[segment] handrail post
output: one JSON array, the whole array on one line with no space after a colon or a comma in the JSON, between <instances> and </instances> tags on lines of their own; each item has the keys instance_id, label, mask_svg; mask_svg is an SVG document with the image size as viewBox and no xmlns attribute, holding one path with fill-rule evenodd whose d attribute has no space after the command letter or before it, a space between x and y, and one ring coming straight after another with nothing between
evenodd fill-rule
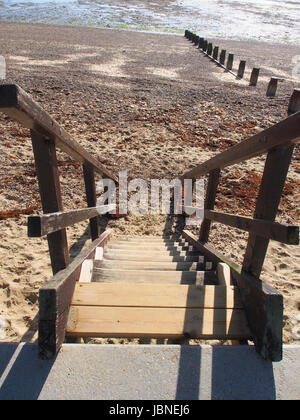
<instances>
[{"instance_id":1,"label":"handrail post","mask_svg":"<svg viewBox=\"0 0 300 420\"><path fill-rule=\"evenodd\" d=\"M205 210L212 210L214 209L217 191L220 178L220 169L215 169L209 173L208 185L207 185L205 201ZM204 243L208 241L210 231L211 221L205 217L201 225L199 240Z\"/></svg>"},{"instance_id":2,"label":"handrail post","mask_svg":"<svg viewBox=\"0 0 300 420\"><path fill-rule=\"evenodd\" d=\"M256 205L254 216L255 219L262 219L271 221L275 220L290 164L295 145L285 147L281 147L269 151L267 157ZM269 239L267 239L252 233L249 236L248 243L243 264L243 270L250 273L259 279L269 244Z\"/></svg>"},{"instance_id":3,"label":"handrail post","mask_svg":"<svg viewBox=\"0 0 300 420\"><path fill-rule=\"evenodd\" d=\"M83 170L85 186L86 194L87 201L88 207L96 207L97 203L96 190L95 178L95 174L93 169L85 165L83 165ZM100 234L100 229L99 216L95 217L90 219L90 232L92 241L93 241L99 238Z\"/></svg>"},{"instance_id":4,"label":"handrail post","mask_svg":"<svg viewBox=\"0 0 300 420\"><path fill-rule=\"evenodd\" d=\"M52 213L60 211L63 211L61 192L59 177L58 165L56 153L56 148L54 142L44 138L38 133L31 129L31 135L33 151L35 159L35 165L38 179L43 211L45 213ZM53 273L54 274L67 267L70 261L68 247L66 229L61 230L47 235L48 240L51 262Z\"/></svg>"}]
</instances>

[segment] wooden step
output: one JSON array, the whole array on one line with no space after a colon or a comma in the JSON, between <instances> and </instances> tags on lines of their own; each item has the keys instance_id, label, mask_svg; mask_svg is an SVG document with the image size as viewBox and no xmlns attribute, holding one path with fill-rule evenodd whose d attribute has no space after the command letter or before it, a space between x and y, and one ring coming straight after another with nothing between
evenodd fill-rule
<instances>
[{"instance_id":1,"label":"wooden step","mask_svg":"<svg viewBox=\"0 0 300 420\"><path fill-rule=\"evenodd\" d=\"M139 337L172 338L231 339L250 339L251 337L237 289L233 287L213 286L205 286L201 287L180 285L115 284L95 283L85 284L77 283L75 289L69 316L67 331L67 336L94 337Z\"/></svg>"},{"instance_id":2,"label":"wooden step","mask_svg":"<svg viewBox=\"0 0 300 420\"><path fill-rule=\"evenodd\" d=\"M185 242L187 241L183 238L179 237L176 238L164 237L157 236L159 237L149 237L144 236L140 237L123 237L115 238L110 242L124 242L128 243L132 242L141 243L151 243L159 242L168 243L181 242Z\"/></svg>"},{"instance_id":3,"label":"wooden step","mask_svg":"<svg viewBox=\"0 0 300 420\"><path fill-rule=\"evenodd\" d=\"M143 250L162 251L195 251L195 249L191 246L186 246L168 245L166 246L161 244L157 245L153 244L151 246L147 245L143 245L143 246L137 244L133 244L109 243L106 249L124 250Z\"/></svg>"},{"instance_id":4,"label":"wooden step","mask_svg":"<svg viewBox=\"0 0 300 420\"><path fill-rule=\"evenodd\" d=\"M202 271L211 270L213 267L211 262L202 263L192 262L171 262L159 261L155 262L151 261L142 261L110 260L105 259L101 261L95 261L95 267L100 268L113 269L136 270L153 270L160 271L164 270L185 271Z\"/></svg>"},{"instance_id":5,"label":"wooden step","mask_svg":"<svg viewBox=\"0 0 300 420\"><path fill-rule=\"evenodd\" d=\"M94 269L93 282L134 283L171 284L186 284L209 285L218 285L218 279L215 271L175 271L131 270L103 269Z\"/></svg>"},{"instance_id":6,"label":"wooden step","mask_svg":"<svg viewBox=\"0 0 300 420\"><path fill-rule=\"evenodd\" d=\"M109 247L105 248L105 254L111 253L113 254L122 256L123 255L127 255L148 256L151 252L151 255L156 256L162 256L160 255L169 256L201 256L202 254L198 251L189 251L169 250L165 249L159 250L155 250L151 249L147 250L146 249L141 247L136 249L116 249L108 248Z\"/></svg>"},{"instance_id":7,"label":"wooden step","mask_svg":"<svg viewBox=\"0 0 300 420\"><path fill-rule=\"evenodd\" d=\"M137 247L143 246L147 248L156 247L174 247L189 246L189 243L183 241L179 242L169 241L170 242L158 241L151 242L149 241L145 242L139 241L141 242L135 241L128 241L130 242L122 241L111 241L108 246L119 246L123 247L125 246L132 247L136 246Z\"/></svg>"},{"instance_id":8,"label":"wooden step","mask_svg":"<svg viewBox=\"0 0 300 420\"><path fill-rule=\"evenodd\" d=\"M172 256L168 255L163 255L156 253L152 253L150 250L148 254L142 254L140 255L136 253L125 253L121 254L118 252L107 251L104 253L104 257L106 260L133 261L157 261L162 262L160 261L173 262L195 262L204 263L204 256L195 255L189 256L191 255L183 256L177 255Z\"/></svg>"}]
</instances>

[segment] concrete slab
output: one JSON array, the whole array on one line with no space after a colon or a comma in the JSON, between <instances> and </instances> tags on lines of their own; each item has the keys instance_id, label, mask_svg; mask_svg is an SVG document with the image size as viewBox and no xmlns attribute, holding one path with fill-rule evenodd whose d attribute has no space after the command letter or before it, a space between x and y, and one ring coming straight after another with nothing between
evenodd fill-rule
<instances>
[{"instance_id":1,"label":"concrete slab","mask_svg":"<svg viewBox=\"0 0 300 420\"><path fill-rule=\"evenodd\" d=\"M72 400L76 399L143 400L195 400L199 399L208 400L250 400L300 399L300 345L284 346L284 360L280 363L272 363L264 361L255 352L253 346L209 346L149 345L94 345L64 344L55 361L40 361L37 356L37 346L33 344L1 343L0 348L0 400L17 400L21 399L32 400Z\"/></svg>"}]
</instances>

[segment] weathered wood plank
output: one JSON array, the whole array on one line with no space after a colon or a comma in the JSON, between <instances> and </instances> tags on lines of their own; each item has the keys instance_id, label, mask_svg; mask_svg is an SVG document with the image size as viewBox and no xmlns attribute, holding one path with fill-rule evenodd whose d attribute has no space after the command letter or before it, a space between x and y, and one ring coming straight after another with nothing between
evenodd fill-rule
<instances>
[{"instance_id":1,"label":"weathered wood plank","mask_svg":"<svg viewBox=\"0 0 300 420\"><path fill-rule=\"evenodd\" d=\"M265 165L263 177L261 183L254 216L255 219L261 219L268 220L272 222L275 220L282 193L292 157L294 148L294 144L289 147L274 149L268 153ZM257 278L260 276L269 243L269 239L261 236L255 233L250 233L243 264L243 270L252 274Z\"/></svg>"},{"instance_id":2,"label":"weathered wood plank","mask_svg":"<svg viewBox=\"0 0 300 420\"><path fill-rule=\"evenodd\" d=\"M33 151L35 160L35 164L39 185L39 189L44 213L49 213L61 211L63 210L61 191L59 177L58 165L57 161L55 144L50 142L31 129L31 135ZM53 274L54 274L67 267L70 261L66 231L64 228L48 235L48 242L52 268Z\"/></svg>"},{"instance_id":3,"label":"weathered wood plank","mask_svg":"<svg viewBox=\"0 0 300 420\"><path fill-rule=\"evenodd\" d=\"M216 155L216 156L194 168L183 175L182 178L191 179L203 176L215 169L222 168L247 160L265 153L270 150L279 146L287 146L293 143L298 143L300 140L300 113L296 113L256 135L247 139L223 152Z\"/></svg>"},{"instance_id":4,"label":"weathered wood plank","mask_svg":"<svg viewBox=\"0 0 300 420\"><path fill-rule=\"evenodd\" d=\"M220 223L242 230L253 233L266 238L283 243L291 245L299 245L299 226L287 225L260 219L252 219L247 217L208 210L205 213L205 217L210 220L216 222Z\"/></svg>"},{"instance_id":5,"label":"weathered wood plank","mask_svg":"<svg viewBox=\"0 0 300 420\"><path fill-rule=\"evenodd\" d=\"M49 359L54 357L63 342L65 336L66 324L68 317L69 310L75 287L80 275L82 265L85 260L94 258L95 251L98 246L104 246L109 239L112 231L109 230L105 232L85 250L80 253L67 268L59 272L39 290L39 354L41 358Z\"/></svg>"},{"instance_id":6,"label":"weathered wood plank","mask_svg":"<svg viewBox=\"0 0 300 420\"><path fill-rule=\"evenodd\" d=\"M93 282L102 282L127 283L141 284L139 283L160 284L195 284L200 286L203 285L218 285L218 280L216 274L214 271L171 271L158 271L136 270L101 269L103 268L94 270Z\"/></svg>"},{"instance_id":7,"label":"weathered wood plank","mask_svg":"<svg viewBox=\"0 0 300 420\"><path fill-rule=\"evenodd\" d=\"M85 186L86 194L87 201L88 207L95 207L97 204L95 177L94 169L92 169L85 165L83 165L83 170ZM100 228L99 213L94 217L90 218L90 229L91 239L94 241L99 237L100 233Z\"/></svg>"},{"instance_id":8,"label":"weathered wood plank","mask_svg":"<svg viewBox=\"0 0 300 420\"><path fill-rule=\"evenodd\" d=\"M106 206L102 206L83 209L79 209L66 211L47 214L36 216L30 216L28 219L28 237L39 237L44 236L86 220L95 217L100 214L111 211L115 209L115 205L108 205Z\"/></svg>"},{"instance_id":9,"label":"weathered wood plank","mask_svg":"<svg viewBox=\"0 0 300 420\"><path fill-rule=\"evenodd\" d=\"M87 284L77 283L75 289L72 301L72 305L79 306L111 306L134 307L157 307L180 308L198 308L243 309L239 296L238 288L230 286L228 287L220 286L173 285L145 284L134 284L120 283L116 284L110 283L93 283Z\"/></svg>"},{"instance_id":10,"label":"weathered wood plank","mask_svg":"<svg viewBox=\"0 0 300 420\"><path fill-rule=\"evenodd\" d=\"M222 309L176 308L160 308L106 307L72 306L72 318L68 324L67 336L112 337L135 337L178 338L182 337L191 338L216 339L249 339L251 336L243 310L237 309Z\"/></svg>"},{"instance_id":11,"label":"weathered wood plank","mask_svg":"<svg viewBox=\"0 0 300 420\"><path fill-rule=\"evenodd\" d=\"M220 169L216 169L211 171L209 175L208 183L206 193L204 208L206 210L213 210L215 204L218 187L220 178ZM205 242L208 240L210 231L211 221L205 217L201 225L200 233L199 237L200 241Z\"/></svg>"},{"instance_id":12,"label":"weathered wood plank","mask_svg":"<svg viewBox=\"0 0 300 420\"><path fill-rule=\"evenodd\" d=\"M39 133L42 137L54 142L57 147L68 154L76 160L93 169L97 172L108 177L118 183L118 179L110 172L96 159L91 155L81 146L77 142L73 141L67 132L36 102L21 88L17 85L0 85L0 107L1 111L13 119L21 123L27 128L31 129Z\"/></svg>"},{"instance_id":13,"label":"weathered wood plank","mask_svg":"<svg viewBox=\"0 0 300 420\"><path fill-rule=\"evenodd\" d=\"M94 261L91 259L87 259L82 263L81 270L79 280L79 282L84 283L89 283L92 281L93 271Z\"/></svg>"},{"instance_id":14,"label":"weathered wood plank","mask_svg":"<svg viewBox=\"0 0 300 420\"><path fill-rule=\"evenodd\" d=\"M185 262L151 261L134 261L106 260L106 259L100 262L95 261L95 267L100 268L107 268L123 270L136 270L167 271L200 271L212 269L210 262L201 263L195 262Z\"/></svg>"},{"instance_id":15,"label":"weathered wood plank","mask_svg":"<svg viewBox=\"0 0 300 420\"><path fill-rule=\"evenodd\" d=\"M195 247L215 263L224 262L230 266L232 277L239 289L247 320L255 345L257 352L262 355L265 359L273 361L278 361L282 360L282 339L283 317L283 297L279 292L257 278L250 274L242 271L242 267L234 263L222 254L206 244L203 244L198 241L196 236L185 230L182 235Z\"/></svg>"}]
</instances>

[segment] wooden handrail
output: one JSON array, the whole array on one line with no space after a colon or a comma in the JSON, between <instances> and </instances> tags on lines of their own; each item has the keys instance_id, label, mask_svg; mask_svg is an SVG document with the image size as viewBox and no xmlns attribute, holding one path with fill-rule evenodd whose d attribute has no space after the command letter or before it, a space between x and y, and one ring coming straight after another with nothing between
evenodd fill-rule
<instances>
[{"instance_id":1,"label":"wooden handrail","mask_svg":"<svg viewBox=\"0 0 300 420\"><path fill-rule=\"evenodd\" d=\"M213 170L220 169L236 164L254 157L264 154L273 149L279 147L285 147L300 142L300 111L267 129L249 138L219 154L189 171L184 174L180 179L194 179L205 175Z\"/></svg>"},{"instance_id":2,"label":"wooden handrail","mask_svg":"<svg viewBox=\"0 0 300 420\"><path fill-rule=\"evenodd\" d=\"M34 101L30 95L25 92L22 88L17 85L0 85L0 111L17 121L27 128L39 133L44 138L55 142L55 144L61 151L66 152L69 156L94 170L100 174L104 175L118 183L117 178L79 144L71 139L69 135L38 103Z\"/></svg>"},{"instance_id":3,"label":"wooden handrail","mask_svg":"<svg viewBox=\"0 0 300 420\"><path fill-rule=\"evenodd\" d=\"M209 210L205 210L205 217L206 219L220 223L264 237L272 240L291 245L299 245L299 226L288 225L261 219L253 219L246 217Z\"/></svg>"},{"instance_id":4,"label":"wooden handrail","mask_svg":"<svg viewBox=\"0 0 300 420\"><path fill-rule=\"evenodd\" d=\"M30 216L28 219L28 237L41 237L56 232L65 228L86 220L92 218L97 217L101 214L107 213L116 209L116 205L112 204L110 205L102 206L83 209L78 209L35 216Z\"/></svg>"}]
</instances>

